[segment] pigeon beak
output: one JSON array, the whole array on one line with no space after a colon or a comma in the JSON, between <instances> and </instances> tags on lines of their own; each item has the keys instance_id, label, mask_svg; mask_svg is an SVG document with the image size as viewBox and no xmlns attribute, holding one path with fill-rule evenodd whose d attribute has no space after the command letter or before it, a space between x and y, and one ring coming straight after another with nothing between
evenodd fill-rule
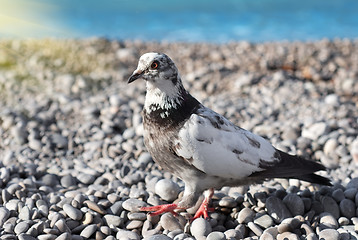
<instances>
[{"instance_id":1,"label":"pigeon beak","mask_svg":"<svg viewBox=\"0 0 358 240\"><path fill-rule=\"evenodd\" d=\"M141 70L135 70L131 76L130 76L128 80L128 84L142 77L143 73Z\"/></svg>"}]
</instances>

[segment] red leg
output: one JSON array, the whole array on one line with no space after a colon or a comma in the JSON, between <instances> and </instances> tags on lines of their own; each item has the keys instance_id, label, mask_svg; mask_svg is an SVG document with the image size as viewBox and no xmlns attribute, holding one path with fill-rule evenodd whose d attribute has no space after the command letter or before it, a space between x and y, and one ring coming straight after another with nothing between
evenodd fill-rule
<instances>
[{"instance_id":1,"label":"red leg","mask_svg":"<svg viewBox=\"0 0 358 240\"><path fill-rule=\"evenodd\" d=\"M212 188L205 192L209 194L205 194L205 197L202 203L194 216L192 220L193 220L202 216L206 219L208 219L209 218L208 213L208 211L213 211L213 209L209 208L208 209L208 205L214 193L214 191Z\"/></svg>"},{"instance_id":2,"label":"red leg","mask_svg":"<svg viewBox=\"0 0 358 240\"><path fill-rule=\"evenodd\" d=\"M151 212L150 215L153 216L161 214L161 213L170 212L175 216L177 215L177 213L173 211L178 208L177 204L166 204L164 205L160 205L149 207L142 207L141 206L140 211L146 211Z\"/></svg>"}]
</instances>

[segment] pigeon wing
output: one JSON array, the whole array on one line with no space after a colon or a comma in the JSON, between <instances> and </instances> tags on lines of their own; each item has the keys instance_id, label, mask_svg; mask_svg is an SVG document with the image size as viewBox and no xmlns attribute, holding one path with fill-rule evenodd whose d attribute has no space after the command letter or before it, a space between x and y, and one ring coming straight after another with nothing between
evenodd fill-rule
<instances>
[{"instance_id":1,"label":"pigeon wing","mask_svg":"<svg viewBox=\"0 0 358 240\"><path fill-rule=\"evenodd\" d=\"M263 138L236 126L219 114L205 107L201 107L188 119L179 132L178 136L174 141L174 150L177 155L189 161L193 166L209 175L230 178L238 179L246 177L253 173L262 171L268 167L273 166L280 161L279 157L276 153L276 149L267 141Z\"/></svg>"}]
</instances>

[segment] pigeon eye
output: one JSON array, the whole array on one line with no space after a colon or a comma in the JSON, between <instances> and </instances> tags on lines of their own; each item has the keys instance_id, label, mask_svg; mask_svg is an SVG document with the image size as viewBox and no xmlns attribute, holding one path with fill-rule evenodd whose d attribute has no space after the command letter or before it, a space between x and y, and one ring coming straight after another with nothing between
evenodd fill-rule
<instances>
[{"instance_id":1,"label":"pigeon eye","mask_svg":"<svg viewBox=\"0 0 358 240\"><path fill-rule=\"evenodd\" d=\"M154 61L151 65L152 70L153 69L157 69L159 67L159 63L156 61Z\"/></svg>"}]
</instances>

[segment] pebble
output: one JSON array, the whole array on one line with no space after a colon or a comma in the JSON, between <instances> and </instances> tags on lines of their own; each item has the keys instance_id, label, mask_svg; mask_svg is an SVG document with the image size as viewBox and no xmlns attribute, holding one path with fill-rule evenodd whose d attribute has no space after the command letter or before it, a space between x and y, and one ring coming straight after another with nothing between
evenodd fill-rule
<instances>
[{"instance_id":1,"label":"pebble","mask_svg":"<svg viewBox=\"0 0 358 240\"><path fill-rule=\"evenodd\" d=\"M319 217L320 217L320 223L324 225L324 227L326 227L336 229L338 228L338 223L335 217L329 213L325 212L323 213L321 213Z\"/></svg>"},{"instance_id":2,"label":"pebble","mask_svg":"<svg viewBox=\"0 0 358 240\"><path fill-rule=\"evenodd\" d=\"M280 199L276 197L270 196L266 201L266 207L269 214L273 219L276 223L280 223L283 219L287 218L292 217L291 213L289 211Z\"/></svg>"},{"instance_id":3,"label":"pebble","mask_svg":"<svg viewBox=\"0 0 358 240\"><path fill-rule=\"evenodd\" d=\"M344 199L340 202L339 206L341 213L343 216L349 219L355 216L356 216L356 206L354 202L352 200L348 199Z\"/></svg>"},{"instance_id":4,"label":"pebble","mask_svg":"<svg viewBox=\"0 0 358 240\"><path fill-rule=\"evenodd\" d=\"M237 218L239 223L248 223L252 221L253 221L254 215L255 217L255 213L252 209L248 208L243 208L239 213Z\"/></svg>"},{"instance_id":5,"label":"pebble","mask_svg":"<svg viewBox=\"0 0 358 240\"><path fill-rule=\"evenodd\" d=\"M148 206L146 205L148 204L143 201L136 199L127 199L122 203L122 207L126 210L130 211L131 212L138 212L140 207Z\"/></svg>"},{"instance_id":6,"label":"pebble","mask_svg":"<svg viewBox=\"0 0 358 240\"><path fill-rule=\"evenodd\" d=\"M199 238L205 236L205 237L209 235L212 230L212 229L208 221L203 218L197 218L191 223L190 230L191 234L196 238Z\"/></svg>"},{"instance_id":7,"label":"pebble","mask_svg":"<svg viewBox=\"0 0 358 240\"><path fill-rule=\"evenodd\" d=\"M331 229L326 229L322 230L319 234L319 239L332 240L339 240L339 232L337 230Z\"/></svg>"},{"instance_id":8,"label":"pebble","mask_svg":"<svg viewBox=\"0 0 358 240\"><path fill-rule=\"evenodd\" d=\"M179 185L171 180L169 179L162 179L158 181L155 186L155 193L160 196L163 200L170 202L175 200L178 196L180 189Z\"/></svg>"},{"instance_id":9,"label":"pebble","mask_svg":"<svg viewBox=\"0 0 358 240\"><path fill-rule=\"evenodd\" d=\"M224 233L215 231L216 232L211 232L207 237L206 239L209 240L226 240L225 234Z\"/></svg>"},{"instance_id":10,"label":"pebble","mask_svg":"<svg viewBox=\"0 0 358 240\"><path fill-rule=\"evenodd\" d=\"M171 238L170 237L163 234L158 234L148 237L147 237L142 240L169 240L173 239Z\"/></svg>"},{"instance_id":11,"label":"pebble","mask_svg":"<svg viewBox=\"0 0 358 240\"><path fill-rule=\"evenodd\" d=\"M323 206L323 210L326 212L330 213L336 219L338 219L340 215L340 212L339 207L336 201L332 198L328 196L324 196L321 201Z\"/></svg>"},{"instance_id":12,"label":"pebble","mask_svg":"<svg viewBox=\"0 0 358 240\"><path fill-rule=\"evenodd\" d=\"M81 220L83 216L83 213L79 210L75 208L69 204L64 204L63 207L63 209L68 216L69 217L74 220Z\"/></svg>"},{"instance_id":13,"label":"pebble","mask_svg":"<svg viewBox=\"0 0 358 240\"><path fill-rule=\"evenodd\" d=\"M268 215L266 214L262 214L262 215L255 217L254 222L256 224L264 229L265 229L273 225L274 223L273 219Z\"/></svg>"},{"instance_id":14,"label":"pebble","mask_svg":"<svg viewBox=\"0 0 358 240\"><path fill-rule=\"evenodd\" d=\"M171 213L164 213L160 218L160 223L165 230L172 231L183 228L180 223L178 218L174 217Z\"/></svg>"},{"instance_id":15,"label":"pebble","mask_svg":"<svg viewBox=\"0 0 358 240\"><path fill-rule=\"evenodd\" d=\"M283 202L286 206L290 212L293 216L299 215L303 215L305 209L303 201L298 195L294 194L288 194L284 197Z\"/></svg>"}]
</instances>

